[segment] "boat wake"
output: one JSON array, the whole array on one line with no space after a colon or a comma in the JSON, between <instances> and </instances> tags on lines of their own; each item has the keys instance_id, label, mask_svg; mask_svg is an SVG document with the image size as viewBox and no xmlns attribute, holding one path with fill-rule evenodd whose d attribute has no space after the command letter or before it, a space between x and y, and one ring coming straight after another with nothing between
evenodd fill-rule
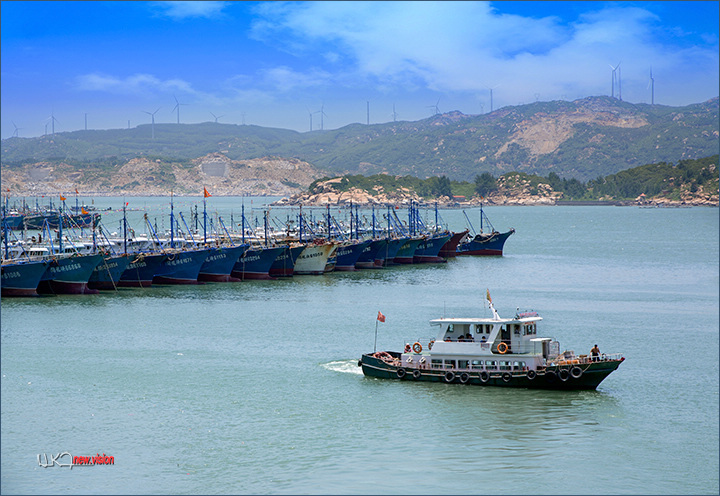
<instances>
[{"instance_id":1,"label":"boat wake","mask_svg":"<svg viewBox=\"0 0 720 496\"><path fill-rule=\"evenodd\" d=\"M328 370L335 372L348 373L358 375L363 375L362 368L357 366L358 360L356 359L350 359L346 360L334 361L323 364L322 363L322 367Z\"/></svg>"}]
</instances>

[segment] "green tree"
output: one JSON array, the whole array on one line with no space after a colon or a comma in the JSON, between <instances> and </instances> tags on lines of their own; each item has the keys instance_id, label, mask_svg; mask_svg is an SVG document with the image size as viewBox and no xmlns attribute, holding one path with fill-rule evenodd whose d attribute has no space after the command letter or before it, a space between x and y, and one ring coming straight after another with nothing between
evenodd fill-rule
<instances>
[{"instance_id":1,"label":"green tree","mask_svg":"<svg viewBox=\"0 0 720 496\"><path fill-rule=\"evenodd\" d=\"M496 180L489 172L485 172L480 175L477 175L474 180L475 184L475 190L480 196L485 197L490 193L497 190L498 188Z\"/></svg>"}]
</instances>

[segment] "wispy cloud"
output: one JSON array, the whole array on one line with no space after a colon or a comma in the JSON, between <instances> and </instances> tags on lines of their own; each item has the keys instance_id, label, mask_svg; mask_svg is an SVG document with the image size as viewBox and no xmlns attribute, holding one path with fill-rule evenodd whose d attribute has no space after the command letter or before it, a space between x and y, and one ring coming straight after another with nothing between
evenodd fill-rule
<instances>
[{"instance_id":1,"label":"wispy cloud","mask_svg":"<svg viewBox=\"0 0 720 496\"><path fill-rule=\"evenodd\" d=\"M189 18L217 18L223 16L223 9L227 6L229 2L221 1L157 1L150 4L157 12L159 15L170 18L174 20L181 20Z\"/></svg>"},{"instance_id":2,"label":"wispy cloud","mask_svg":"<svg viewBox=\"0 0 720 496\"><path fill-rule=\"evenodd\" d=\"M92 91L105 92L117 94L153 94L159 92L175 91L187 94L198 94L188 82L178 79L174 79L162 80L150 74L136 74L123 78L118 77L105 74L92 73L78 76L76 79L76 88L85 91Z\"/></svg>"}]
</instances>

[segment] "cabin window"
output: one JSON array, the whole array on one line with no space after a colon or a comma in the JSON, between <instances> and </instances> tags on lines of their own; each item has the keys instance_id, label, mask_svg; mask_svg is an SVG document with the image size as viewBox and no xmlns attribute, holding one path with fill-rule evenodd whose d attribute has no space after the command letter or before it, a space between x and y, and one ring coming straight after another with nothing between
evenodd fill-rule
<instances>
[{"instance_id":1,"label":"cabin window","mask_svg":"<svg viewBox=\"0 0 720 496\"><path fill-rule=\"evenodd\" d=\"M485 365L486 369L496 369L497 367L497 361L489 361L491 360L487 361L486 360Z\"/></svg>"},{"instance_id":2,"label":"cabin window","mask_svg":"<svg viewBox=\"0 0 720 496\"><path fill-rule=\"evenodd\" d=\"M523 361L515 361L517 362L513 362L513 368L516 370L521 370L526 368L526 363Z\"/></svg>"},{"instance_id":3,"label":"cabin window","mask_svg":"<svg viewBox=\"0 0 720 496\"><path fill-rule=\"evenodd\" d=\"M453 333L454 331L454 324L449 324L447 329L447 333Z\"/></svg>"},{"instance_id":4,"label":"cabin window","mask_svg":"<svg viewBox=\"0 0 720 496\"><path fill-rule=\"evenodd\" d=\"M520 335L520 330L521 326L518 324L516 324L512 327L514 327L514 334L516 335Z\"/></svg>"},{"instance_id":5,"label":"cabin window","mask_svg":"<svg viewBox=\"0 0 720 496\"><path fill-rule=\"evenodd\" d=\"M458 360L458 368L463 369L468 369L469 367L469 361L467 360Z\"/></svg>"},{"instance_id":6,"label":"cabin window","mask_svg":"<svg viewBox=\"0 0 720 496\"><path fill-rule=\"evenodd\" d=\"M473 360L471 361L472 367L470 368L477 369L482 369L483 367L483 361L481 360Z\"/></svg>"},{"instance_id":7,"label":"cabin window","mask_svg":"<svg viewBox=\"0 0 720 496\"><path fill-rule=\"evenodd\" d=\"M512 370L511 362L507 361L500 361L500 364L499 369L502 370Z\"/></svg>"},{"instance_id":8,"label":"cabin window","mask_svg":"<svg viewBox=\"0 0 720 496\"><path fill-rule=\"evenodd\" d=\"M442 360L437 359L433 359L431 362L431 368L436 369L442 369L442 364L443 364Z\"/></svg>"},{"instance_id":9,"label":"cabin window","mask_svg":"<svg viewBox=\"0 0 720 496\"><path fill-rule=\"evenodd\" d=\"M445 368L453 368L453 370L456 366L456 361L454 360L444 360Z\"/></svg>"}]
</instances>

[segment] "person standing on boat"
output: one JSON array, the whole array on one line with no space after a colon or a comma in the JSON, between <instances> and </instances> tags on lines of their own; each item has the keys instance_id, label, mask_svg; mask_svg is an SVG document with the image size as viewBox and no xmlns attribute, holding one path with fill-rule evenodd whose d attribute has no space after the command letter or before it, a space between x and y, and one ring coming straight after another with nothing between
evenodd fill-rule
<instances>
[{"instance_id":1,"label":"person standing on boat","mask_svg":"<svg viewBox=\"0 0 720 496\"><path fill-rule=\"evenodd\" d=\"M592 360L594 361L598 361L599 359L600 351L597 344L595 344L591 351Z\"/></svg>"}]
</instances>

